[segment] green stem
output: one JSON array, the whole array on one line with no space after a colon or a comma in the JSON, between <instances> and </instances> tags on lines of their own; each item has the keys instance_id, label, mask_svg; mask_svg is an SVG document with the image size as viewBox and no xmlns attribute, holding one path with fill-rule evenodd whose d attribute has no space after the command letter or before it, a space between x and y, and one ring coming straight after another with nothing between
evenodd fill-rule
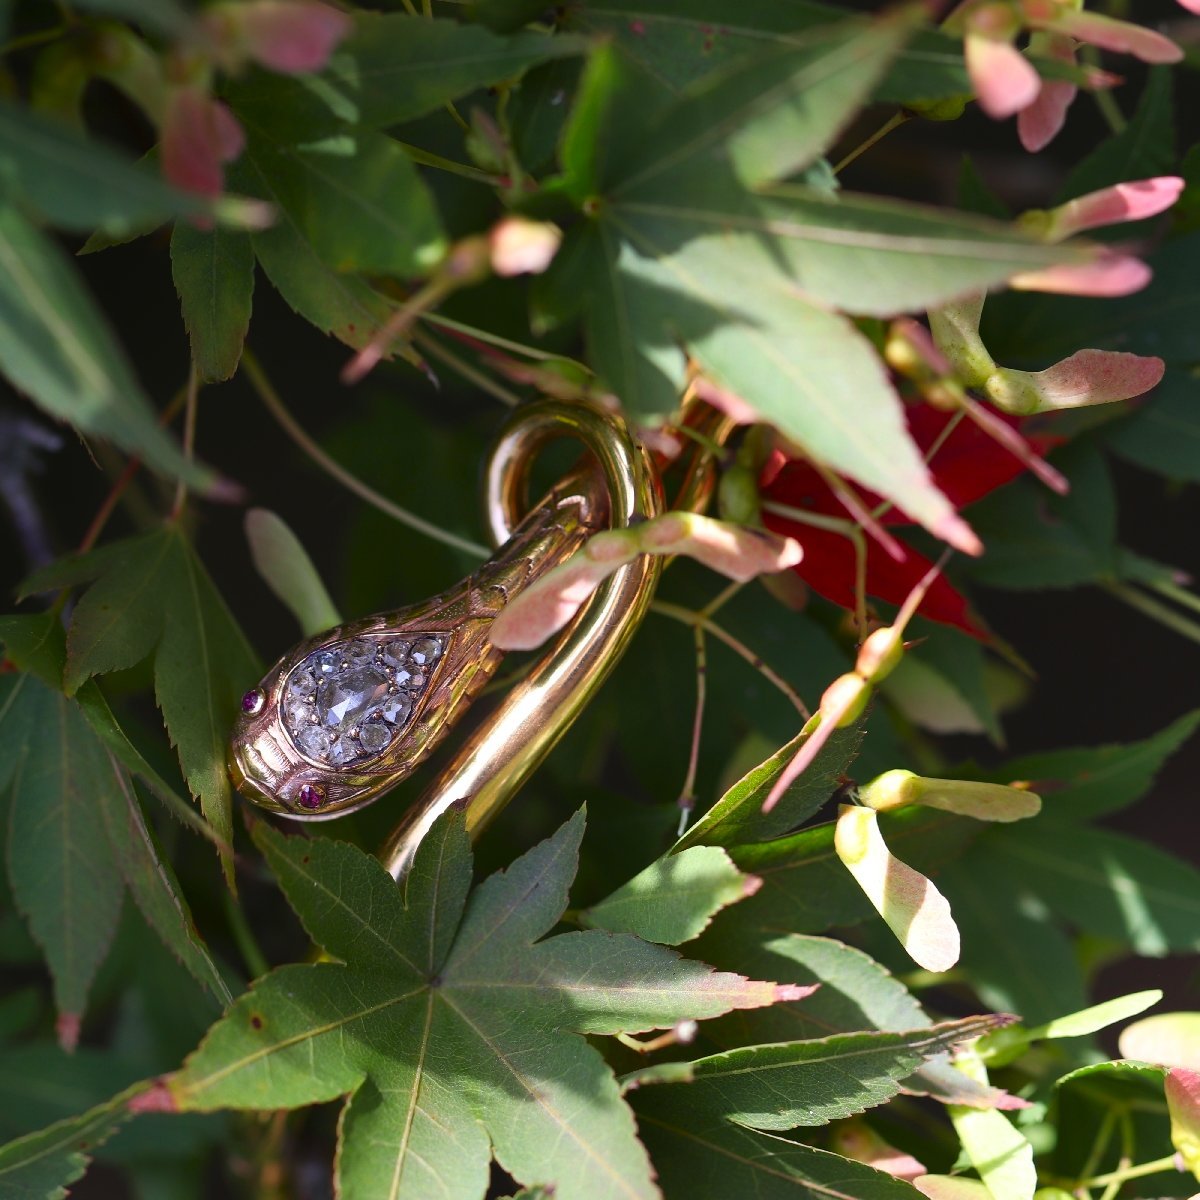
<instances>
[{"instance_id":1,"label":"green stem","mask_svg":"<svg viewBox=\"0 0 1200 1200\"><path fill-rule=\"evenodd\" d=\"M718 462L725 458L727 451L713 439L688 425L681 423L669 426L670 432L681 436L695 443Z\"/></svg>"},{"instance_id":2,"label":"green stem","mask_svg":"<svg viewBox=\"0 0 1200 1200\"><path fill-rule=\"evenodd\" d=\"M1103 585L1104 589L1133 608L1189 640L1200 643L1200 625L1149 596L1137 590L1131 585L1118 582L1110 582Z\"/></svg>"},{"instance_id":3,"label":"green stem","mask_svg":"<svg viewBox=\"0 0 1200 1200\"><path fill-rule=\"evenodd\" d=\"M193 462L198 400L200 386L198 370L194 361L190 365L185 394L185 412L182 450L185 461ZM171 515L172 522L180 517L186 500L187 490L184 482L181 478L177 484Z\"/></svg>"},{"instance_id":4,"label":"green stem","mask_svg":"<svg viewBox=\"0 0 1200 1200\"><path fill-rule=\"evenodd\" d=\"M680 814L676 837L682 837L686 829L696 802L695 788L707 691L706 681L707 665L705 634L703 629L698 623L692 628L696 661L696 701L688 763L684 782L677 802Z\"/></svg>"},{"instance_id":5,"label":"green stem","mask_svg":"<svg viewBox=\"0 0 1200 1200\"><path fill-rule=\"evenodd\" d=\"M255 391L279 424L300 449L328 474L357 496L403 524L437 541L480 559L486 559L490 552L483 546L441 528L396 504L371 488L331 458L296 422L265 374L255 355L246 346L242 358L242 368Z\"/></svg>"},{"instance_id":6,"label":"green stem","mask_svg":"<svg viewBox=\"0 0 1200 1200\"><path fill-rule=\"evenodd\" d=\"M1077 1186L1090 1188L1115 1183L1122 1184L1130 1180L1168 1171L1178 1171L1175 1153L1160 1159L1081 1180Z\"/></svg>"},{"instance_id":7,"label":"green stem","mask_svg":"<svg viewBox=\"0 0 1200 1200\"><path fill-rule=\"evenodd\" d=\"M452 330L486 343L538 361L564 361L584 369L583 364L559 354L538 349L448 317L441 313L431 311L421 314L421 320L426 323Z\"/></svg>"},{"instance_id":8,"label":"green stem","mask_svg":"<svg viewBox=\"0 0 1200 1200\"><path fill-rule=\"evenodd\" d=\"M232 935L252 980L260 978L269 972L270 965L258 944L241 908L228 889L222 887L221 892L223 905Z\"/></svg>"},{"instance_id":9,"label":"green stem","mask_svg":"<svg viewBox=\"0 0 1200 1200\"><path fill-rule=\"evenodd\" d=\"M1157 581L1145 585L1183 607L1200 613L1200 597L1186 588L1169 581Z\"/></svg>"},{"instance_id":10,"label":"green stem","mask_svg":"<svg viewBox=\"0 0 1200 1200\"><path fill-rule=\"evenodd\" d=\"M735 580L726 585L715 597L700 610L700 615L706 618L710 618L738 593L745 586L744 582Z\"/></svg>"},{"instance_id":11,"label":"green stem","mask_svg":"<svg viewBox=\"0 0 1200 1200\"><path fill-rule=\"evenodd\" d=\"M866 606L866 538L862 530L851 521L812 512L765 499L761 504L764 510L797 522L818 528L840 533L849 539L854 547L856 556L855 589L855 621L861 635L865 637L867 629Z\"/></svg>"},{"instance_id":12,"label":"green stem","mask_svg":"<svg viewBox=\"0 0 1200 1200\"><path fill-rule=\"evenodd\" d=\"M1090 93L1100 113L1114 135L1122 133L1127 126L1127 121L1110 91L1105 88L1097 88ZM1088 66L1099 67L1099 55L1095 48L1085 45L1081 50L1080 57Z\"/></svg>"},{"instance_id":13,"label":"green stem","mask_svg":"<svg viewBox=\"0 0 1200 1200\"><path fill-rule=\"evenodd\" d=\"M489 173L473 166L455 161L405 142L397 142L399 148L413 161L419 164L441 170L493 187L504 186L506 181L503 177Z\"/></svg>"},{"instance_id":14,"label":"green stem","mask_svg":"<svg viewBox=\"0 0 1200 1200\"><path fill-rule=\"evenodd\" d=\"M847 167L894 129L898 128L911 119L910 115L900 109L892 117L836 164L833 168L833 174L838 175Z\"/></svg>"},{"instance_id":15,"label":"green stem","mask_svg":"<svg viewBox=\"0 0 1200 1200\"><path fill-rule=\"evenodd\" d=\"M792 687L755 653L722 627L700 612L664 601L654 601L650 607L651 611L670 618L693 628L699 628L721 641L758 671L790 701L807 722L811 715L806 705Z\"/></svg>"},{"instance_id":16,"label":"green stem","mask_svg":"<svg viewBox=\"0 0 1200 1200\"><path fill-rule=\"evenodd\" d=\"M1127 1169L1132 1160L1134 1147L1134 1136L1132 1119L1128 1110L1123 1108L1119 1110L1119 1121L1121 1133L1121 1167ZM1122 1181L1114 1180L1108 1184L1099 1200L1115 1200L1123 1185Z\"/></svg>"},{"instance_id":17,"label":"green stem","mask_svg":"<svg viewBox=\"0 0 1200 1200\"><path fill-rule=\"evenodd\" d=\"M1081 1174L1085 1178L1090 1177L1095 1171L1101 1162L1110 1142L1117 1117L1118 1109L1110 1108L1106 1112L1100 1124Z\"/></svg>"},{"instance_id":18,"label":"green stem","mask_svg":"<svg viewBox=\"0 0 1200 1200\"><path fill-rule=\"evenodd\" d=\"M84 554L93 547L119 501L142 466L142 458L132 454L109 491L76 549L75 554ZM186 401L187 389L186 385L178 390L159 418L159 425L164 426L170 424Z\"/></svg>"},{"instance_id":19,"label":"green stem","mask_svg":"<svg viewBox=\"0 0 1200 1200\"><path fill-rule=\"evenodd\" d=\"M0 56L6 56L17 51L42 45L56 40L65 34L70 27L64 23L51 28L32 32L12 39L0 46Z\"/></svg>"},{"instance_id":20,"label":"green stem","mask_svg":"<svg viewBox=\"0 0 1200 1200\"><path fill-rule=\"evenodd\" d=\"M954 413L923 456L927 465L931 464L934 457L953 433L962 420L966 418L966 412L960 407ZM890 500L884 500L871 514L875 519L880 519L894 507L894 502Z\"/></svg>"},{"instance_id":21,"label":"green stem","mask_svg":"<svg viewBox=\"0 0 1200 1200\"><path fill-rule=\"evenodd\" d=\"M418 331L413 331L412 342L426 353L442 362L475 386L486 392L510 407L516 407L520 401L519 396L461 358L433 339Z\"/></svg>"}]
</instances>

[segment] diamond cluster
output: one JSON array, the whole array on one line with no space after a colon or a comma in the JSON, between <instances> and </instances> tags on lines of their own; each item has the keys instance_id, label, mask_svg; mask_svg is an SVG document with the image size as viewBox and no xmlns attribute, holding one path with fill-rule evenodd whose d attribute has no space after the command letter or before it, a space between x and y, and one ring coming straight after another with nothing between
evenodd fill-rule
<instances>
[{"instance_id":1,"label":"diamond cluster","mask_svg":"<svg viewBox=\"0 0 1200 1200\"><path fill-rule=\"evenodd\" d=\"M407 723L446 647L445 634L422 634L414 638L400 639L388 636L362 637L332 644L307 656L291 673L285 683L281 703L284 724L295 745L307 758L338 767L374 758L386 750Z\"/></svg>"}]
</instances>

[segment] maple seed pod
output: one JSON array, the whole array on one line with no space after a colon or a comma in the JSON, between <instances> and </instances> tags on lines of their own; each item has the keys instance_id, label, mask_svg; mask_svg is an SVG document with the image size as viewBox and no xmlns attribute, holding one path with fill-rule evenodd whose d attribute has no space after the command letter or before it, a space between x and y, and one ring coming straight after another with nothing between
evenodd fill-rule
<instances>
[{"instance_id":1,"label":"maple seed pod","mask_svg":"<svg viewBox=\"0 0 1200 1200\"><path fill-rule=\"evenodd\" d=\"M914 777L912 788L914 792L913 802L976 819L1002 823L1007 823L1035 816L1041 811L1041 799L1026 788L980 781L949 780Z\"/></svg>"},{"instance_id":2,"label":"maple seed pod","mask_svg":"<svg viewBox=\"0 0 1200 1200\"><path fill-rule=\"evenodd\" d=\"M996 364L979 335L979 324L983 307L983 294L977 294L928 312L930 328L936 346L950 363L958 380L967 387L980 387L996 369Z\"/></svg>"},{"instance_id":3,"label":"maple seed pod","mask_svg":"<svg viewBox=\"0 0 1200 1200\"><path fill-rule=\"evenodd\" d=\"M1038 411L1042 404L1042 397L1027 373L1007 368L998 368L984 382L983 389L990 400L1000 409L1014 415L1027 415Z\"/></svg>"},{"instance_id":4,"label":"maple seed pod","mask_svg":"<svg viewBox=\"0 0 1200 1200\"><path fill-rule=\"evenodd\" d=\"M889 335L884 346L884 358L888 365L907 378L918 380L926 378L930 373L929 366L908 337L893 330Z\"/></svg>"},{"instance_id":5,"label":"maple seed pod","mask_svg":"<svg viewBox=\"0 0 1200 1200\"><path fill-rule=\"evenodd\" d=\"M915 115L928 120L942 122L956 120L963 115L967 105L974 97L968 93L930 101L914 100L905 105L906 109Z\"/></svg>"},{"instance_id":6,"label":"maple seed pod","mask_svg":"<svg viewBox=\"0 0 1200 1200\"><path fill-rule=\"evenodd\" d=\"M1175 1067L1168 1071L1165 1082L1165 1091L1170 1119L1172 1143L1184 1165L1200 1181L1200 1073L1188 1069Z\"/></svg>"},{"instance_id":7,"label":"maple seed pod","mask_svg":"<svg viewBox=\"0 0 1200 1200\"><path fill-rule=\"evenodd\" d=\"M861 803L877 811L889 811L915 804L936 808L976 819L1006 823L1034 816L1040 811L1041 802L1038 796L1024 788L979 781L950 780L921 777L909 771L898 769L884 773L858 790L858 797Z\"/></svg>"},{"instance_id":8,"label":"maple seed pod","mask_svg":"<svg viewBox=\"0 0 1200 1200\"><path fill-rule=\"evenodd\" d=\"M958 960L961 940L948 903L931 881L890 853L879 829L877 813L873 809L852 805L841 805L836 823L834 845L837 856L914 961L929 971L942 972L950 969Z\"/></svg>"},{"instance_id":9,"label":"maple seed pod","mask_svg":"<svg viewBox=\"0 0 1200 1200\"><path fill-rule=\"evenodd\" d=\"M841 805L839 809L839 817L835 826L835 850L838 858L848 867L857 865L865 859L871 848L870 832L874 827L874 817L864 809L859 809L851 805Z\"/></svg>"},{"instance_id":10,"label":"maple seed pod","mask_svg":"<svg viewBox=\"0 0 1200 1200\"><path fill-rule=\"evenodd\" d=\"M902 630L894 625L876 629L864 642L859 650L856 661L856 672L865 680L873 684L881 682L899 665L904 649Z\"/></svg>"},{"instance_id":11,"label":"maple seed pod","mask_svg":"<svg viewBox=\"0 0 1200 1200\"><path fill-rule=\"evenodd\" d=\"M836 729L850 725L860 716L869 700L872 692L870 684L852 671L843 675L834 681L823 693L818 712L824 720L831 720Z\"/></svg>"},{"instance_id":12,"label":"maple seed pod","mask_svg":"<svg viewBox=\"0 0 1200 1200\"><path fill-rule=\"evenodd\" d=\"M917 801L919 777L909 770L895 769L884 773L860 788L857 794L861 803L876 811L891 811L911 805Z\"/></svg>"},{"instance_id":13,"label":"maple seed pod","mask_svg":"<svg viewBox=\"0 0 1200 1200\"><path fill-rule=\"evenodd\" d=\"M491 270L491 248L487 238L480 235L465 238L454 244L440 266L438 276L462 286L481 282L489 277Z\"/></svg>"},{"instance_id":14,"label":"maple seed pod","mask_svg":"<svg viewBox=\"0 0 1200 1200\"><path fill-rule=\"evenodd\" d=\"M491 267L496 274L507 277L523 274L540 274L548 268L562 241L562 231L556 226L547 222L532 221L518 216L503 217L488 234L491 251Z\"/></svg>"},{"instance_id":15,"label":"maple seed pod","mask_svg":"<svg viewBox=\"0 0 1200 1200\"><path fill-rule=\"evenodd\" d=\"M718 507L721 517L725 520L744 525L758 526L761 521L761 503L756 474L750 467L737 463L722 472L718 487Z\"/></svg>"}]
</instances>

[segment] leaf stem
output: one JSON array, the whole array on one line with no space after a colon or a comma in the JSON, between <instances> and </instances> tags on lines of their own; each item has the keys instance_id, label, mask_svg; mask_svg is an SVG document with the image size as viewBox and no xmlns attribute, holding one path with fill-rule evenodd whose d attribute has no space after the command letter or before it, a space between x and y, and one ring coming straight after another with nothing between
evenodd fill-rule
<instances>
[{"instance_id":1,"label":"leaf stem","mask_svg":"<svg viewBox=\"0 0 1200 1200\"><path fill-rule=\"evenodd\" d=\"M141 457L135 454L130 456L93 518L76 549L76 554L83 554L93 547L119 501L143 465ZM187 394L187 384L177 391L158 419L159 426L166 426L172 421L186 402Z\"/></svg>"},{"instance_id":2,"label":"leaf stem","mask_svg":"<svg viewBox=\"0 0 1200 1200\"><path fill-rule=\"evenodd\" d=\"M904 548L873 516L850 486L834 472L816 460L812 460L812 465L838 500L847 510L864 533L875 540L894 561L903 562L907 556Z\"/></svg>"},{"instance_id":3,"label":"leaf stem","mask_svg":"<svg viewBox=\"0 0 1200 1200\"><path fill-rule=\"evenodd\" d=\"M698 623L692 626L696 660L696 701L688 763L684 782L677 802L680 814L676 837L682 837L689 823L696 801L695 784L697 773L707 689L706 683L707 665L705 634L703 627Z\"/></svg>"},{"instance_id":4,"label":"leaf stem","mask_svg":"<svg viewBox=\"0 0 1200 1200\"><path fill-rule=\"evenodd\" d=\"M422 314L421 320L426 323L439 326L470 339L475 339L538 361L566 361L578 366L584 366L576 360L565 358L563 355L538 349L458 321L439 312L430 311Z\"/></svg>"},{"instance_id":5,"label":"leaf stem","mask_svg":"<svg viewBox=\"0 0 1200 1200\"><path fill-rule=\"evenodd\" d=\"M1114 1183L1120 1185L1130 1180L1168 1171L1178 1171L1176 1155L1173 1153L1157 1160L1116 1170L1102 1175L1093 1176L1078 1182L1077 1186L1087 1188L1108 1185Z\"/></svg>"},{"instance_id":6,"label":"leaf stem","mask_svg":"<svg viewBox=\"0 0 1200 1200\"><path fill-rule=\"evenodd\" d=\"M1200 643L1200 625L1126 583L1113 581L1102 584L1104 589L1133 608L1191 641Z\"/></svg>"},{"instance_id":7,"label":"leaf stem","mask_svg":"<svg viewBox=\"0 0 1200 1200\"><path fill-rule=\"evenodd\" d=\"M192 463L194 456L194 448L197 416L198 398L200 387L198 370L193 358L190 365L185 390L185 415L182 448L185 461ZM177 483L170 519L174 521L180 517L186 500L187 488L182 478Z\"/></svg>"},{"instance_id":8,"label":"leaf stem","mask_svg":"<svg viewBox=\"0 0 1200 1200\"><path fill-rule=\"evenodd\" d=\"M468 381L509 407L516 407L520 402L519 396L461 358L432 338L415 329L411 340L424 352L442 362Z\"/></svg>"},{"instance_id":9,"label":"leaf stem","mask_svg":"<svg viewBox=\"0 0 1200 1200\"><path fill-rule=\"evenodd\" d=\"M741 581L734 580L728 584L710 601L700 610L700 615L706 618L710 618L735 596L746 584Z\"/></svg>"},{"instance_id":10,"label":"leaf stem","mask_svg":"<svg viewBox=\"0 0 1200 1200\"><path fill-rule=\"evenodd\" d=\"M487 172L471 165L458 162L406 142L398 142L398 147L415 163L444 171L488 186L497 187L505 186L507 181L504 177Z\"/></svg>"},{"instance_id":11,"label":"leaf stem","mask_svg":"<svg viewBox=\"0 0 1200 1200\"><path fill-rule=\"evenodd\" d=\"M925 452L923 457L927 465L931 465L933 459L966 416L965 410L961 407L954 411L949 420ZM883 500L872 512L872 516L879 520L895 507L893 500Z\"/></svg>"},{"instance_id":12,"label":"leaf stem","mask_svg":"<svg viewBox=\"0 0 1200 1200\"><path fill-rule=\"evenodd\" d=\"M228 888L222 888L221 892L223 905L231 933L246 966L251 980L260 978L269 972L270 966L257 941L241 907Z\"/></svg>"},{"instance_id":13,"label":"leaf stem","mask_svg":"<svg viewBox=\"0 0 1200 1200\"><path fill-rule=\"evenodd\" d=\"M855 590L855 622L862 636L866 636L867 629L866 606L866 587L867 549L865 536L862 530L851 521L792 507L775 501L765 500L761 503L763 510L803 524L830 531L840 533L852 542L856 555Z\"/></svg>"},{"instance_id":14,"label":"leaf stem","mask_svg":"<svg viewBox=\"0 0 1200 1200\"><path fill-rule=\"evenodd\" d=\"M71 25L65 22L50 28L35 31L10 39L0 47L0 56L6 56L17 51L42 45L53 41L67 33Z\"/></svg>"},{"instance_id":15,"label":"leaf stem","mask_svg":"<svg viewBox=\"0 0 1200 1200\"><path fill-rule=\"evenodd\" d=\"M1134 1145L1134 1137L1130 1113L1127 1108L1121 1107L1118 1111L1118 1122L1120 1126L1121 1144L1121 1155L1118 1169L1127 1168L1132 1164ZM1114 1180L1109 1183L1101 1195L1100 1200L1115 1200L1123 1185L1123 1181Z\"/></svg>"},{"instance_id":16,"label":"leaf stem","mask_svg":"<svg viewBox=\"0 0 1200 1200\"><path fill-rule=\"evenodd\" d=\"M782 693L803 717L807 721L811 715L803 701L793 688L753 651L722 627L700 612L664 601L653 601L649 610L692 627L697 627L716 638L740 656Z\"/></svg>"},{"instance_id":17,"label":"leaf stem","mask_svg":"<svg viewBox=\"0 0 1200 1200\"><path fill-rule=\"evenodd\" d=\"M1012 454L1045 485L1058 494L1065 495L1069 492L1069 482L1057 469L1033 451L1017 431L1008 425L992 409L965 393L960 402L962 409L976 425Z\"/></svg>"},{"instance_id":18,"label":"leaf stem","mask_svg":"<svg viewBox=\"0 0 1200 1200\"><path fill-rule=\"evenodd\" d=\"M297 423L270 382L252 351L246 346L242 358L242 368L258 396L293 442L329 475L357 496L399 522L433 539L479 559L486 559L490 552L483 546L441 528L391 501L367 485L329 456Z\"/></svg>"},{"instance_id":19,"label":"leaf stem","mask_svg":"<svg viewBox=\"0 0 1200 1200\"><path fill-rule=\"evenodd\" d=\"M847 167L894 129L898 128L911 119L911 115L899 109L893 116L836 164L832 169L834 176L838 175Z\"/></svg>"},{"instance_id":20,"label":"leaf stem","mask_svg":"<svg viewBox=\"0 0 1200 1200\"><path fill-rule=\"evenodd\" d=\"M1117 1116L1117 1110L1114 1106L1106 1111L1097 1131L1081 1174L1085 1178L1090 1177L1095 1171L1101 1162L1110 1142Z\"/></svg>"},{"instance_id":21,"label":"leaf stem","mask_svg":"<svg viewBox=\"0 0 1200 1200\"><path fill-rule=\"evenodd\" d=\"M1091 90L1091 95L1101 115L1114 135L1123 133L1128 123L1115 99L1109 90L1102 87ZM1099 66L1099 55L1094 47L1085 45L1081 47L1080 57L1090 66L1095 67Z\"/></svg>"},{"instance_id":22,"label":"leaf stem","mask_svg":"<svg viewBox=\"0 0 1200 1200\"><path fill-rule=\"evenodd\" d=\"M1169 581L1162 580L1151 583L1146 586L1183 607L1200 613L1200 597L1186 588Z\"/></svg>"}]
</instances>

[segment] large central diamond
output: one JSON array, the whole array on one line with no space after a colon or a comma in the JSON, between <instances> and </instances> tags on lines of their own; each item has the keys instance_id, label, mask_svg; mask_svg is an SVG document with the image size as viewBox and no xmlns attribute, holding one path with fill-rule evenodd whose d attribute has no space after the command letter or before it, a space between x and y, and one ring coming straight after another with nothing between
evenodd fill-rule
<instances>
[{"instance_id":1,"label":"large central diamond","mask_svg":"<svg viewBox=\"0 0 1200 1200\"><path fill-rule=\"evenodd\" d=\"M351 667L321 681L316 691L316 705L321 724L332 732L339 733L358 724L370 710L387 698L390 680L384 672L373 667Z\"/></svg>"}]
</instances>

